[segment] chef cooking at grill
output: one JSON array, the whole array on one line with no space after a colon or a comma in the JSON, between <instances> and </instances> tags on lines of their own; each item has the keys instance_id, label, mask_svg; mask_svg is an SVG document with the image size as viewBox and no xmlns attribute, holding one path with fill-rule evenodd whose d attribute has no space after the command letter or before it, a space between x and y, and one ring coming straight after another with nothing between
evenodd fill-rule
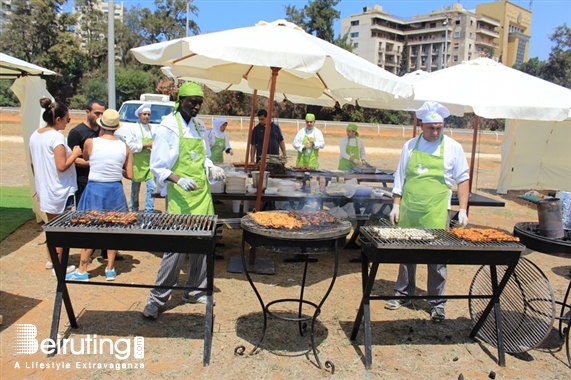
<instances>
[{"instance_id":1,"label":"chef cooking at grill","mask_svg":"<svg viewBox=\"0 0 571 380\"><path fill-rule=\"evenodd\" d=\"M203 138L206 128L203 122L196 118L203 102L204 95L201 86L194 82L186 82L180 88L173 113L165 117L154 131L150 165L153 173L157 179L161 194L167 196L167 209L170 214L187 214L214 215L213 201L210 191L210 184L225 179L224 171L219 167L213 165L211 160L207 158L210 152L208 145ZM157 275L156 286L174 286L177 282L186 254L164 252ZM207 279L206 274L206 255L190 255L190 269L186 287L205 288ZM155 288L151 290L143 315L156 320L159 312L159 307L164 305L173 289ZM184 292L183 301L193 303L206 303L206 296L199 291Z\"/></svg>"},{"instance_id":2,"label":"chef cooking at grill","mask_svg":"<svg viewBox=\"0 0 571 380\"><path fill-rule=\"evenodd\" d=\"M364 144L357 131L358 127L355 123L351 123L347 125L346 132L347 135L340 141L340 155L338 169L341 170L350 171L365 164L366 164L365 157L366 159Z\"/></svg>"},{"instance_id":3,"label":"chef cooking at grill","mask_svg":"<svg viewBox=\"0 0 571 380\"><path fill-rule=\"evenodd\" d=\"M325 147L324 139L321 131L317 128L315 128L315 114L309 113L305 116L306 127L298 131L293 141L293 147L298 153L296 164L297 167L310 167L314 169L319 169L319 150Z\"/></svg>"},{"instance_id":4,"label":"chef cooking at grill","mask_svg":"<svg viewBox=\"0 0 571 380\"><path fill-rule=\"evenodd\" d=\"M415 227L435 229L443 229L449 225L452 187L456 182L460 208L457 220L465 226L469 221L466 212L469 195L469 168L462 146L450 137L443 135L444 118L448 117L450 113L447 108L438 103L429 101L416 111L416 116L422 120L422 133L404 144L397 170L394 176L393 196L394 200L393 208L390 214L390 219L393 224L398 223L398 227ZM395 297L414 295L415 291L416 264L400 264L398 277L395 286ZM445 264L428 264L428 294L432 296L445 294L447 269ZM428 299L431 306L431 318L435 323L445 320L445 299ZM386 302L385 309L394 310L411 304L411 300L401 299L393 299Z\"/></svg>"}]
</instances>

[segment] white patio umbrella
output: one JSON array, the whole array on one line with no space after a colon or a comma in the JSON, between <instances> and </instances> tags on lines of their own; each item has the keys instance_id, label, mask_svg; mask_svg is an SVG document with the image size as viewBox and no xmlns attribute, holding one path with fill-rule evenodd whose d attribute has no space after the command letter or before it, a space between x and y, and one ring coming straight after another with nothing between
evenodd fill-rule
<instances>
[{"instance_id":1,"label":"white patio umbrella","mask_svg":"<svg viewBox=\"0 0 571 380\"><path fill-rule=\"evenodd\" d=\"M279 20L271 23L259 22L256 26L235 29L173 40L132 49L134 56L142 63L184 68L186 76L239 85L245 79L251 89L269 91L268 117L271 121L274 97L276 92L292 95L317 98L323 95L326 90L335 98L355 98L382 99L388 101L398 98L411 98L413 94L411 86L396 76L387 72L375 65L343 49L307 33L295 25L285 20ZM261 165L261 171L265 169L267 147L270 133L268 128L265 135ZM260 208L262 191L262 181L260 181L256 209Z\"/></svg>"},{"instance_id":2,"label":"white patio umbrella","mask_svg":"<svg viewBox=\"0 0 571 380\"><path fill-rule=\"evenodd\" d=\"M12 79L19 78L20 76L29 74L32 75L57 75L57 73L51 70L42 67L11 56L0 52L0 78L5 79Z\"/></svg>"},{"instance_id":3,"label":"white patio umbrella","mask_svg":"<svg viewBox=\"0 0 571 380\"><path fill-rule=\"evenodd\" d=\"M269 91L260 91L250 88L246 79L242 79L239 84L234 84L193 77L185 74L185 68L181 67L174 67L164 66L160 69L166 76L174 80L195 81L204 84L213 91L217 93L224 90L237 91L248 94L252 94L256 91L257 95L269 97ZM349 102L349 100L341 98L335 99L326 88L321 96L317 98L307 97L296 95L290 95L276 92L274 96L274 100L280 102L286 100L293 102L291 103L314 105L326 107L334 107L337 102L341 106Z\"/></svg>"}]
</instances>

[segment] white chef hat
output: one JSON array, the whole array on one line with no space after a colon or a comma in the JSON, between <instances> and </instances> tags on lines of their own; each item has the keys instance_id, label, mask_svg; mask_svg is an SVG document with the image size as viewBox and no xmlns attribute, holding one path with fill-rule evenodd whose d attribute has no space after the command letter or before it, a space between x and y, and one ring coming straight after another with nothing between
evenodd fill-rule
<instances>
[{"instance_id":1,"label":"white chef hat","mask_svg":"<svg viewBox=\"0 0 571 380\"><path fill-rule=\"evenodd\" d=\"M149 112L150 114L151 110L151 104L149 103L143 103L135 112L135 116L139 117L141 113Z\"/></svg>"},{"instance_id":2,"label":"white chef hat","mask_svg":"<svg viewBox=\"0 0 571 380\"><path fill-rule=\"evenodd\" d=\"M446 117L450 116L450 112L447 108L436 102L430 101L426 101L420 109L416 110L416 114L417 118L421 119L423 123L442 123Z\"/></svg>"}]
</instances>

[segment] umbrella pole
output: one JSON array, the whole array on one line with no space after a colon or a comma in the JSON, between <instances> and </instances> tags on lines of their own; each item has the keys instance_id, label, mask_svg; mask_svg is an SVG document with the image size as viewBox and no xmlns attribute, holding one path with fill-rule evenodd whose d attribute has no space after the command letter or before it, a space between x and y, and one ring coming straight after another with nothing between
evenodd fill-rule
<instances>
[{"instance_id":1,"label":"umbrella pole","mask_svg":"<svg viewBox=\"0 0 571 380\"><path fill-rule=\"evenodd\" d=\"M471 193L472 191L473 177L475 161L476 149L476 145L477 139L479 116L474 114L473 140L472 143L471 157L470 161L469 178L469 192Z\"/></svg>"},{"instance_id":2,"label":"umbrella pole","mask_svg":"<svg viewBox=\"0 0 571 380\"><path fill-rule=\"evenodd\" d=\"M271 133L271 128L272 116L275 92L276 83L278 74L280 68L271 67L271 84L269 97L268 112L263 143L261 160L260 164L257 194L256 202L255 206L258 211L260 210L263 187L264 171L265 173L267 151L269 142L269 138Z\"/></svg>"},{"instance_id":3,"label":"umbrella pole","mask_svg":"<svg viewBox=\"0 0 571 380\"><path fill-rule=\"evenodd\" d=\"M252 103L250 116L248 136L247 140L246 149L246 155L245 160L244 173L248 172L249 165L249 161L251 145L251 138L253 127L255 115L255 106L257 98L257 89L255 89L253 93L252 99Z\"/></svg>"}]
</instances>

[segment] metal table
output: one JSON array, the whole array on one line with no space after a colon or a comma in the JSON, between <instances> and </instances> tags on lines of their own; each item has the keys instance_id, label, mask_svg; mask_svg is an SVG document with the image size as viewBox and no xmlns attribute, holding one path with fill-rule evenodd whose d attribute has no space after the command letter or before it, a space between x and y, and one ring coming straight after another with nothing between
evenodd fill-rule
<instances>
[{"instance_id":1,"label":"metal table","mask_svg":"<svg viewBox=\"0 0 571 380\"><path fill-rule=\"evenodd\" d=\"M112 249L138 251L175 252L187 254L207 254L207 287L193 290L202 290L207 292L203 365L208 367L209 363L212 341L213 315L213 295L215 232L217 215L185 215L141 213L137 222L133 225L119 227L80 225L74 225L70 222L72 218L86 213L69 211L63 214L44 225L49 253L53 263L59 263L55 247L63 247L62 261L61 265L54 265L57 281L56 294L50 336L51 340L56 341L63 300L71 327L76 329L78 325L73 309L70 296L66 284L110 286L146 288L158 288L155 285L101 282L65 281L65 270L67 266L70 248ZM187 288L161 286L160 288L168 289ZM55 356L55 351L48 356Z\"/></svg>"},{"instance_id":2,"label":"metal table","mask_svg":"<svg viewBox=\"0 0 571 380\"><path fill-rule=\"evenodd\" d=\"M472 243L461 240L443 230L436 230L424 229L436 236L435 240L424 241L380 240L374 230L379 227L366 226L361 228L362 276L363 295L358 312L355 319L351 336L351 341L356 339L361 323L364 319L365 359L366 368L370 369L372 362L372 348L370 300L387 300L396 298L409 299L429 299L433 298L460 299L482 298L490 300L470 334L471 339L475 337L490 312L494 308L498 346L498 362L501 366L505 366L505 356L502 329L502 322L500 304L500 296L516 266L525 247L518 243ZM397 297L393 294L387 295L372 296L371 293L380 263L387 264L413 263L422 264L485 265L490 265L492 294L482 295L413 296ZM496 266L503 265L508 266L498 284Z\"/></svg>"},{"instance_id":3,"label":"metal table","mask_svg":"<svg viewBox=\"0 0 571 380\"><path fill-rule=\"evenodd\" d=\"M351 223L347 221L340 221L330 226L311 228L305 228L293 230L279 230L266 228L256 225L250 216L244 216L241 223L243 231L242 240L242 261L245 274L260 304L263 314L263 328L261 336L254 347L249 353L253 355L264 339L266 331L268 316L280 319L298 322L299 331L302 336L306 327L305 322L311 321L310 331L311 347L318 367L323 368L319 359L314 340L314 333L315 323L323 305L331 292L337 276L339 251L345 244L347 235L351 229ZM245 252L245 242L253 247L266 249L274 252L290 254L294 253L304 255L306 259L304 265L299 298L284 298L265 303L257 289L249 272ZM334 267L331 282L322 299L317 303L304 299L304 292L309 259L309 255L330 253L334 253ZM291 303L298 305L297 317L292 318L273 313L270 309L274 304ZM310 316L303 315L302 310L304 305L314 307L314 313ZM335 368L332 362L326 360L325 367L333 373ZM235 353L242 355L245 351L245 347L241 345L235 348Z\"/></svg>"}]
</instances>

